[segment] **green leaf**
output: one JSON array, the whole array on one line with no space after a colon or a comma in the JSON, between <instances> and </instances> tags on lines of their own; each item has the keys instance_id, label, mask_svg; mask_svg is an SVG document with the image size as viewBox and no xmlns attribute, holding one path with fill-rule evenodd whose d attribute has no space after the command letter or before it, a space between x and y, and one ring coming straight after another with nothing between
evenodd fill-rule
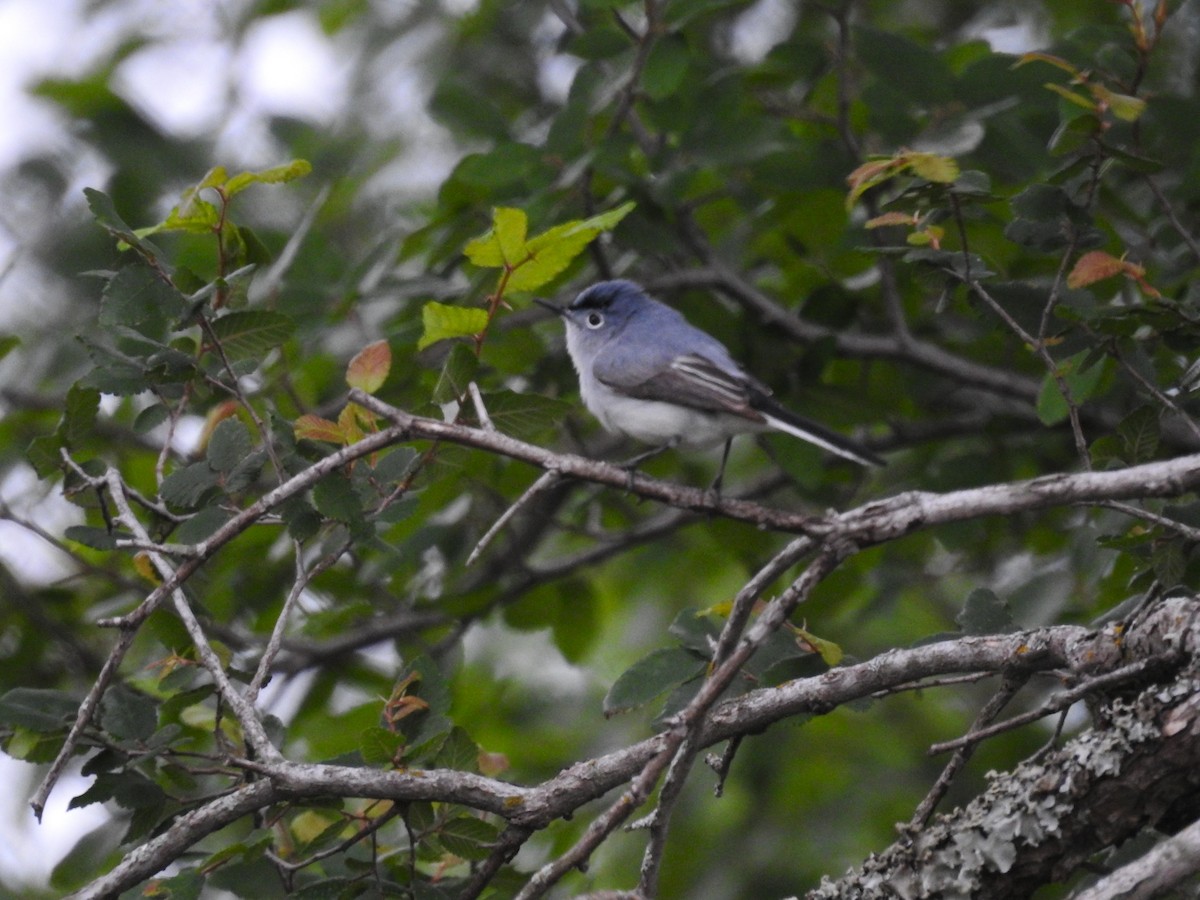
<instances>
[{"instance_id":1,"label":"green leaf","mask_svg":"<svg viewBox=\"0 0 1200 900\"><path fill-rule=\"evenodd\" d=\"M210 506L199 511L181 524L171 537L174 541L183 544L195 544L209 537L232 517L232 513L218 506Z\"/></svg>"},{"instance_id":2,"label":"green leaf","mask_svg":"<svg viewBox=\"0 0 1200 900\"><path fill-rule=\"evenodd\" d=\"M507 287L512 291L532 291L545 285L566 269L575 258L596 236L615 227L637 205L632 200L614 209L587 219L567 222L546 231L529 240L526 245L529 259L517 268L509 279Z\"/></svg>"},{"instance_id":3,"label":"green leaf","mask_svg":"<svg viewBox=\"0 0 1200 900\"><path fill-rule=\"evenodd\" d=\"M202 896L205 883L205 876L195 868L188 868L173 876L164 878L155 878L153 882L153 900L198 900Z\"/></svg>"},{"instance_id":4,"label":"green leaf","mask_svg":"<svg viewBox=\"0 0 1200 900\"><path fill-rule=\"evenodd\" d=\"M212 321L212 331L220 341L225 352L231 359L260 358L289 339L295 330L295 323L290 317L278 312L268 310L234 311Z\"/></svg>"},{"instance_id":5,"label":"green leaf","mask_svg":"<svg viewBox=\"0 0 1200 900\"><path fill-rule=\"evenodd\" d=\"M0 360L3 360L13 350L21 345L21 339L15 335L6 335L0 338Z\"/></svg>"},{"instance_id":6,"label":"green leaf","mask_svg":"<svg viewBox=\"0 0 1200 900\"><path fill-rule=\"evenodd\" d=\"M117 213L111 198L102 192L91 188L85 188L84 192L89 208L98 224L124 244L134 249L145 258L151 261L159 268L169 274L170 270L161 258L161 252L152 244L141 239Z\"/></svg>"},{"instance_id":7,"label":"green leaf","mask_svg":"<svg viewBox=\"0 0 1200 900\"><path fill-rule=\"evenodd\" d=\"M307 160L297 159L288 163L255 172L249 171L242 172L229 179L224 186L224 191L227 197L232 197L246 188L254 184L276 184L289 182L308 175L312 170L312 166Z\"/></svg>"},{"instance_id":8,"label":"green leaf","mask_svg":"<svg viewBox=\"0 0 1200 900\"><path fill-rule=\"evenodd\" d=\"M384 383L390 370L392 359L390 348L386 340L380 340L367 345L354 356L348 366L346 379L349 386L358 388L369 394L375 393Z\"/></svg>"},{"instance_id":9,"label":"green leaf","mask_svg":"<svg viewBox=\"0 0 1200 900\"><path fill-rule=\"evenodd\" d=\"M1137 121L1145 110L1147 104L1143 98L1124 94L1112 91L1100 84L1091 83L1088 87L1095 98L1107 105L1117 119L1127 122Z\"/></svg>"},{"instance_id":10,"label":"green leaf","mask_svg":"<svg viewBox=\"0 0 1200 900\"><path fill-rule=\"evenodd\" d=\"M361 521L363 513L361 500L355 491L349 478L340 473L333 473L317 483L313 490L313 501L316 508L326 518L348 523Z\"/></svg>"},{"instance_id":11,"label":"green leaf","mask_svg":"<svg viewBox=\"0 0 1200 900\"><path fill-rule=\"evenodd\" d=\"M100 398L100 391L74 384L68 391L65 401L63 414L57 432L67 448L78 448L93 433L95 421L99 410Z\"/></svg>"},{"instance_id":12,"label":"green leaf","mask_svg":"<svg viewBox=\"0 0 1200 900\"><path fill-rule=\"evenodd\" d=\"M479 860L486 859L499 835L498 829L493 825L481 819L470 816L459 816L448 821L442 825L438 832L441 842L445 848L455 855L468 860Z\"/></svg>"},{"instance_id":13,"label":"green leaf","mask_svg":"<svg viewBox=\"0 0 1200 900\"><path fill-rule=\"evenodd\" d=\"M972 591L965 602L963 609L955 619L964 633L976 635L995 634L1011 630L1013 623L1011 613L1007 603L990 590L980 588Z\"/></svg>"},{"instance_id":14,"label":"green leaf","mask_svg":"<svg viewBox=\"0 0 1200 900\"><path fill-rule=\"evenodd\" d=\"M432 393L433 403L442 404L457 402L466 396L469 384L474 378L479 366L478 358L467 345L459 343L454 346L444 364Z\"/></svg>"},{"instance_id":15,"label":"green leaf","mask_svg":"<svg viewBox=\"0 0 1200 900\"><path fill-rule=\"evenodd\" d=\"M64 692L50 689L20 687L9 690L0 698L0 723L23 727L36 732L52 732L62 730L75 718L79 708L79 700Z\"/></svg>"},{"instance_id":16,"label":"green leaf","mask_svg":"<svg viewBox=\"0 0 1200 900\"><path fill-rule=\"evenodd\" d=\"M225 473L230 472L249 456L253 448L253 440L245 424L235 417L224 419L218 423L211 436L206 453L207 462L214 471Z\"/></svg>"},{"instance_id":17,"label":"green leaf","mask_svg":"<svg viewBox=\"0 0 1200 900\"><path fill-rule=\"evenodd\" d=\"M360 733L359 747L362 758L367 765L379 767L391 767L399 759L401 750L406 745L406 737L401 733L379 726L373 726Z\"/></svg>"},{"instance_id":18,"label":"green leaf","mask_svg":"<svg viewBox=\"0 0 1200 900\"><path fill-rule=\"evenodd\" d=\"M419 351L441 340L464 337L471 337L485 330L488 324L487 310L479 308L466 308L447 305L431 300L423 306L422 314L424 330L417 346Z\"/></svg>"},{"instance_id":19,"label":"green leaf","mask_svg":"<svg viewBox=\"0 0 1200 900\"><path fill-rule=\"evenodd\" d=\"M83 525L74 525L67 528L63 536L69 540L97 550L111 550L116 548L114 536L106 529Z\"/></svg>"},{"instance_id":20,"label":"green leaf","mask_svg":"<svg viewBox=\"0 0 1200 900\"><path fill-rule=\"evenodd\" d=\"M1080 370L1087 356L1086 350L1059 364L1059 372L1070 392L1071 398L1076 406L1083 404L1092 394L1098 385L1106 367L1102 360ZM1065 420L1069 414L1069 408L1056 379L1048 372L1043 379L1036 406L1038 415L1043 424L1053 425Z\"/></svg>"},{"instance_id":21,"label":"green leaf","mask_svg":"<svg viewBox=\"0 0 1200 900\"><path fill-rule=\"evenodd\" d=\"M1161 435L1161 429L1158 410L1146 404L1123 419L1116 430L1124 446L1125 458L1130 464L1139 464L1151 461L1157 452Z\"/></svg>"},{"instance_id":22,"label":"green leaf","mask_svg":"<svg viewBox=\"0 0 1200 900\"><path fill-rule=\"evenodd\" d=\"M579 591L559 604L553 627L553 633L555 644L568 662L579 663L590 649L594 646L601 632L601 619L598 601L593 590Z\"/></svg>"},{"instance_id":23,"label":"green leaf","mask_svg":"<svg viewBox=\"0 0 1200 900\"><path fill-rule=\"evenodd\" d=\"M659 39L651 49L642 74L641 87L648 97L654 100L662 100L674 94L683 82L687 72L691 57L686 41L681 35L673 34Z\"/></svg>"},{"instance_id":24,"label":"green leaf","mask_svg":"<svg viewBox=\"0 0 1200 900\"><path fill-rule=\"evenodd\" d=\"M698 677L705 669L706 661L690 651L682 648L661 648L640 660L619 676L608 692L603 702L604 714L609 716L632 709L647 703L666 691Z\"/></svg>"},{"instance_id":25,"label":"green leaf","mask_svg":"<svg viewBox=\"0 0 1200 900\"><path fill-rule=\"evenodd\" d=\"M166 421L170 415L170 410L163 404L156 403L142 409L135 419L132 427L135 433L144 435Z\"/></svg>"},{"instance_id":26,"label":"green leaf","mask_svg":"<svg viewBox=\"0 0 1200 900\"><path fill-rule=\"evenodd\" d=\"M493 423L502 432L526 440L532 440L552 434L559 429L566 416L575 409L575 404L559 399L531 393L519 393L507 390L485 394L484 404Z\"/></svg>"},{"instance_id":27,"label":"green leaf","mask_svg":"<svg viewBox=\"0 0 1200 900\"><path fill-rule=\"evenodd\" d=\"M176 470L165 477L160 490L161 498L170 505L178 508L187 509L193 508L199 503L205 492L217 485L219 478L206 461L200 461Z\"/></svg>"},{"instance_id":28,"label":"green leaf","mask_svg":"<svg viewBox=\"0 0 1200 900\"><path fill-rule=\"evenodd\" d=\"M527 254L525 246L527 231L527 217L524 210L504 207L493 210L493 234L505 265L516 266L523 262Z\"/></svg>"},{"instance_id":29,"label":"green leaf","mask_svg":"<svg viewBox=\"0 0 1200 900\"><path fill-rule=\"evenodd\" d=\"M119 683L110 688L104 695L100 723L104 730L119 740L145 741L153 735L158 725L157 703L153 698L135 691Z\"/></svg>"},{"instance_id":30,"label":"green leaf","mask_svg":"<svg viewBox=\"0 0 1200 900\"><path fill-rule=\"evenodd\" d=\"M480 749L463 727L455 726L444 741L437 755L436 764L438 768L443 768L474 772L478 770L478 760Z\"/></svg>"}]
</instances>

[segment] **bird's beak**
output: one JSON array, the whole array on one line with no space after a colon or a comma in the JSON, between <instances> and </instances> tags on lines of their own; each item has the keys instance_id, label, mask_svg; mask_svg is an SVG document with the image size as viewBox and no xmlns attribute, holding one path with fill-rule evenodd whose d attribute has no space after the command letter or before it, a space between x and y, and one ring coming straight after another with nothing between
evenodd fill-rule
<instances>
[{"instance_id":1,"label":"bird's beak","mask_svg":"<svg viewBox=\"0 0 1200 900\"><path fill-rule=\"evenodd\" d=\"M537 297L532 297L533 302L550 310L559 316L564 316L566 312L564 308L548 300Z\"/></svg>"}]
</instances>

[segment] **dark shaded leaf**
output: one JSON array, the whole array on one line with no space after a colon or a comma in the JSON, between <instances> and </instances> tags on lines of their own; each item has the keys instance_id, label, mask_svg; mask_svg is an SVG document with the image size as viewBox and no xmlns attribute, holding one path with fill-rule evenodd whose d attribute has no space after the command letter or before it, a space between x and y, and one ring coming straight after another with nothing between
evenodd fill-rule
<instances>
[{"instance_id":1,"label":"dark shaded leaf","mask_svg":"<svg viewBox=\"0 0 1200 900\"><path fill-rule=\"evenodd\" d=\"M653 652L636 663L618 677L603 700L604 715L609 716L638 707L654 699L666 691L677 687L697 677L704 671L707 662L691 651L681 648L663 648Z\"/></svg>"},{"instance_id":2,"label":"dark shaded leaf","mask_svg":"<svg viewBox=\"0 0 1200 900\"><path fill-rule=\"evenodd\" d=\"M212 321L211 325L213 332L220 341L227 356L233 359L261 357L288 340L294 332L295 324L291 318L281 313L266 310L232 312Z\"/></svg>"},{"instance_id":3,"label":"dark shaded leaf","mask_svg":"<svg viewBox=\"0 0 1200 900\"><path fill-rule=\"evenodd\" d=\"M79 701L64 692L50 689L18 687L10 690L0 697L0 723L17 726L40 732L57 731L64 728L74 719L79 707Z\"/></svg>"},{"instance_id":4,"label":"dark shaded leaf","mask_svg":"<svg viewBox=\"0 0 1200 900\"><path fill-rule=\"evenodd\" d=\"M1007 603L990 590L980 588L972 591L966 600L962 611L956 617L956 621L964 633L977 635L1002 633L1011 630L1013 626L1012 615Z\"/></svg>"}]
</instances>

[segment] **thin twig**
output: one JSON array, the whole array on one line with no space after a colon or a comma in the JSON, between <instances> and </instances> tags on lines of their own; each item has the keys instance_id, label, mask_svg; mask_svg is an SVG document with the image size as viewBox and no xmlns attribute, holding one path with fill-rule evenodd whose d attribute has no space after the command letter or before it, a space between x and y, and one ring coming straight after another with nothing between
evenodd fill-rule
<instances>
[{"instance_id":1,"label":"thin twig","mask_svg":"<svg viewBox=\"0 0 1200 900\"><path fill-rule=\"evenodd\" d=\"M1108 501L1090 505L1112 509L1132 517L1160 526L1174 532L1187 540L1200 543L1200 529L1188 525L1182 522L1128 503L1117 501Z\"/></svg>"},{"instance_id":2,"label":"thin twig","mask_svg":"<svg viewBox=\"0 0 1200 900\"><path fill-rule=\"evenodd\" d=\"M250 746L262 759L275 759L279 757L251 703L233 686L226 673L223 664L209 642L193 612L181 587L175 587L170 593L176 611L191 639L201 662L212 677L221 696L233 711ZM118 510L119 517L124 526L146 543L150 543L150 539L139 519L134 515L124 491L124 484L117 469L109 467L106 477L110 495ZM148 556L164 582L171 580L177 573L163 554L151 551Z\"/></svg>"},{"instance_id":3,"label":"thin twig","mask_svg":"<svg viewBox=\"0 0 1200 900\"><path fill-rule=\"evenodd\" d=\"M915 831L923 827L949 789L954 779L973 753L974 745L965 745L957 749L927 794L918 806L908 824L910 830ZM988 726L1024 685L1028 681L1028 672L1006 679L979 712L969 731L968 735Z\"/></svg>"},{"instance_id":4,"label":"thin twig","mask_svg":"<svg viewBox=\"0 0 1200 900\"><path fill-rule=\"evenodd\" d=\"M1018 715L992 726L973 731L958 738L932 745L928 752L933 755L971 745L1038 720L1068 707L1090 694L1138 677L1155 668L1163 665L1165 660L1161 658L1150 658L1140 660L1108 673L1090 678L1079 685L1052 698L1037 709Z\"/></svg>"},{"instance_id":5,"label":"thin twig","mask_svg":"<svg viewBox=\"0 0 1200 900\"><path fill-rule=\"evenodd\" d=\"M553 469L547 469L542 475L538 477L524 493L502 513L479 540L465 561L464 566L469 567L477 560L484 550L512 517L538 495L549 489L561 479L560 473Z\"/></svg>"}]
</instances>

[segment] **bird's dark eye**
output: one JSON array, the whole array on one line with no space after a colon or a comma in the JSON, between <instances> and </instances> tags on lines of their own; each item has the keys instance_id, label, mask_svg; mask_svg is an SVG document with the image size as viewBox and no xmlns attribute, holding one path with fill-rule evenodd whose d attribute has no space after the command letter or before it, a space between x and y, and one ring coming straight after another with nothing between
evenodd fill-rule
<instances>
[{"instance_id":1,"label":"bird's dark eye","mask_svg":"<svg viewBox=\"0 0 1200 900\"><path fill-rule=\"evenodd\" d=\"M604 317L598 312L592 312L587 317L586 321L589 328L596 329L603 325L604 321Z\"/></svg>"}]
</instances>

